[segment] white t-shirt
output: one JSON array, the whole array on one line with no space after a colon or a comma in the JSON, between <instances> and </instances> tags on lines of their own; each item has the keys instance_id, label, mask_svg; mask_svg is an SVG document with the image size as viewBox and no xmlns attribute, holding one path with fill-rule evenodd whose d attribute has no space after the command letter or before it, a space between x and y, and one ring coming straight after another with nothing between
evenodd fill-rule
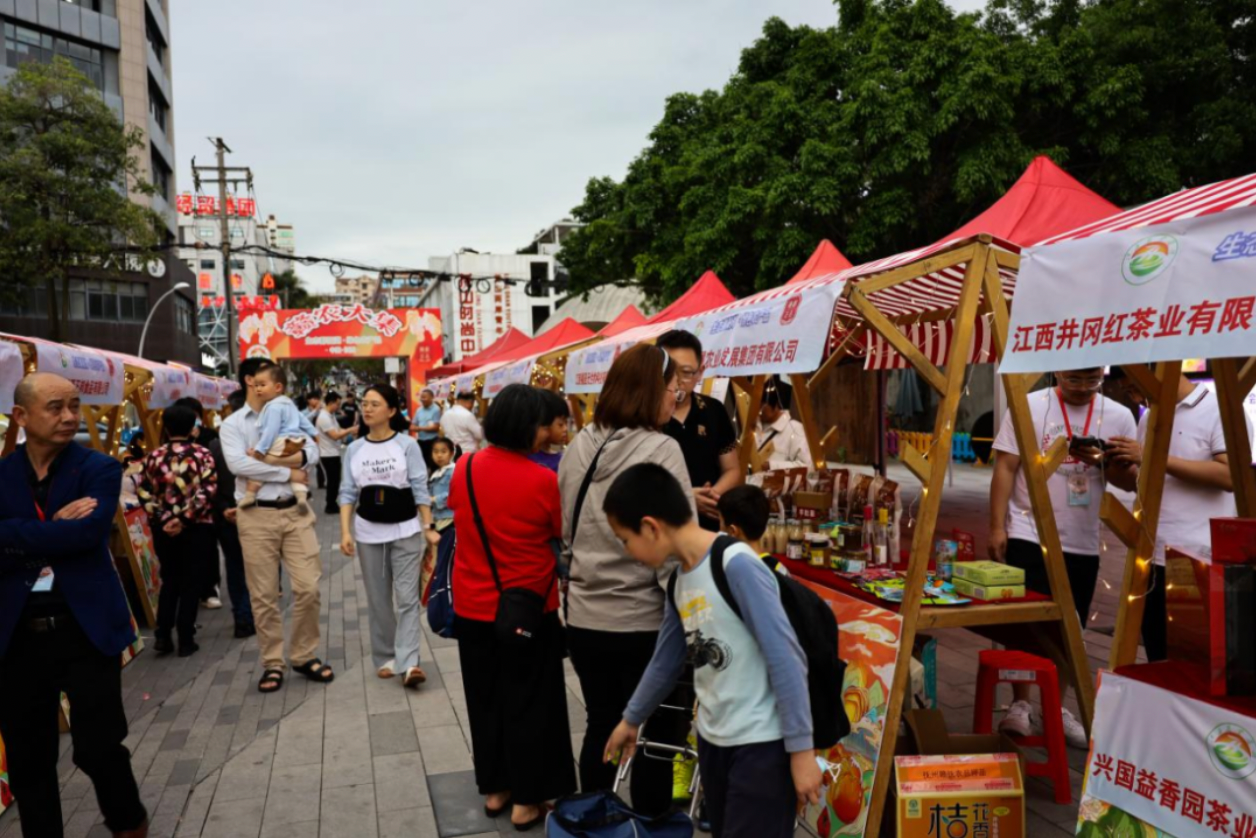
<instances>
[{"instance_id":1,"label":"white t-shirt","mask_svg":"<svg viewBox=\"0 0 1256 838\"><path fill-rule=\"evenodd\" d=\"M1071 457L1067 457L1047 482L1063 552L1084 555L1099 555L1101 541L1099 510L1105 486L1102 466L1087 465ZM1107 439L1117 436L1136 437L1137 426L1130 410L1118 402L1097 394L1091 406L1066 405L1069 419L1066 425L1056 387L1051 387L1029 395L1029 406L1042 451L1048 450L1057 437L1067 436L1070 425L1074 437L1089 436ZM1040 543L1029 497L1024 469L1017 470L1007 516L1007 531L1010 538ZM1018 448L1010 415L1008 410L993 445L995 450L1025 456ZM1070 505L1069 479L1076 475L1085 476L1089 493L1089 504Z\"/></svg>"},{"instance_id":2,"label":"white t-shirt","mask_svg":"<svg viewBox=\"0 0 1256 838\"><path fill-rule=\"evenodd\" d=\"M341 449L340 442L326 435L327 430L340 430L339 426L335 419L324 409L320 409L315 416L313 423L320 432L316 437L320 458L337 458L341 456Z\"/></svg>"},{"instance_id":3,"label":"white t-shirt","mask_svg":"<svg viewBox=\"0 0 1256 838\"><path fill-rule=\"evenodd\" d=\"M483 431L480 423L471 412L461 405L457 404L445 411L440 421L441 434L459 446L463 453L472 453L480 448L483 437Z\"/></svg>"},{"instance_id":4,"label":"white t-shirt","mask_svg":"<svg viewBox=\"0 0 1256 838\"><path fill-rule=\"evenodd\" d=\"M411 485L405 445L417 445L412 438L398 434L385 441L377 441L365 438L351 446L344 467L352 476L353 482L358 488L375 485L381 485L409 489ZM398 523L384 523L367 521L354 513L354 531L357 542L371 544L390 543L413 536L421 531L421 521L418 517Z\"/></svg>"},{"instance_id":5,"label":"white t-shirt","mask_svg":"<svg viewBox=\"0 0 1256 838\"><path fill-rule=\"evenodd\" d=\"M1233 493L1214 488L1199 486L1166 474L1154 556L1155 563L1163 565L1166 544L1193 552L1209 554L1211 550L1211 518L1236 516L1237 510ZM1191 394L1176 405L1169 456L1191 461L1208 461L1227 451L1218 400L1205 386L1197 384ZM1148 416L1146 412L1138 424L1138 441L1144 443ZM1245 416L1249 440L1253 432L1251 420Z\"/></svg>"}]
</instances>

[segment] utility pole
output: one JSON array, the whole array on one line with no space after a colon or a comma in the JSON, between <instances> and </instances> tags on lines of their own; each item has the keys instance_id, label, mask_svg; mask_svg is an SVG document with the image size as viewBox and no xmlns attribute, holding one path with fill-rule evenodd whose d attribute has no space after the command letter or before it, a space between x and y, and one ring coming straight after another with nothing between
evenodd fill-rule
<instances>
[{"instance_id":1,"label":"utility pole","mask_svg":"<svg viewBox=\"0 0 1256 838\"><path fill-rule=\"evenodd\" d=\"M197 167L193 159L193 174L196 191L200 192L202 183L217 183L219 196L218 203L221 242L222 272L226 303L227 362L229 376L234 376L238 363L237 316L236 299L232 283L230 230L227 200L227 186L245 183L251 192L254 177L249 167L226 167L225 154L232 152L220 136L210 140L216 148L216 166ZM218 177L210 179L201 179L201 171L214 172ZM228 177L228 173L244 173L244 177Z\"/></svg>"}]
</instances>

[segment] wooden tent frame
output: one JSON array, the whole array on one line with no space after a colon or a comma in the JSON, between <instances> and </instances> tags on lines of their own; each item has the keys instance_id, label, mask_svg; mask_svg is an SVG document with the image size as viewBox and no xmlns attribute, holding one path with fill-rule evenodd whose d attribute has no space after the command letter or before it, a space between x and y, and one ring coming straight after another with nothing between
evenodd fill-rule
<instances>
[{"instance_id":1,"label":"wooden tent frame","mask_svg":"<svg viewBox=\"0 0 1256 838\"><path fill-rule=\"evenodd\" d=\"M1008 341L1009 308L999 271L1018 271L1021 256L993 246L990 236L977 236L924 259L844 286L843 298L861 317L840 320L848 337L813 375L791 374L797 408L817 467L825 465L825 452L835 440L835 428L819 434L809 396L868 330L875 331L912 365L941 398L933 432L934 451L950 452L977 316L991 317L995 356L1001 358ZM939 628L969 628L997 638L1015 639L1017 631L1026 632L1049 651L1075 688L1083 723L1089 731L1093 712L1094 688L1046 482L1067 455L1067 441L1060 439L1043 455L1022 457L1033 515L1038 529L1052 594L1050 601L995 604L965 609L930 607L921 603L946 481L946 457L931 459L909 445L903 447L899 458L923 485L910 552L904 596L899 612L902 619L898 654L864 835L878 836L884 816L902 714L909 689L910 665L915 639L920 631ZM949 268L964 268L964 280L955 307L896 317L885 315L874 302L874 294ZM1017 442L1021 451L1039 451L1040 441L1032 420L1028 396L1039 375L1002 376ZM765 467L756 450L753 429L768 376L732 379L741 392L737 402L743 425L740 454L754 471ZM939 322L949 319L956 322L946 364L939 370L906 336L902 327L921 321Z\"/></svg>"},{"instance_id":2,"label":"wooden tent frame","mask_svg":"<svg viewBox=\"0 0 1256 838\"><path fill-rule=\"evenodd\" d=\"M1108 665L1113 669L1136 662L1151 564L1157 534L1181 376L1182 361L1158 362L1154 368L1141 364L1123 365L1128 377L1148 401L1149 409L1134 510L1130 512L1108 491L1101 502L1101 519L1122 542L1127 551L1114 640ZM1244 359L1227 358L1211 359L1238 516L1248 518L1256 517L1256 472L1252 467L1252 446L1247 434L1242 402L1256 386L1256 357Z\"/></svg>"}]
</instances>

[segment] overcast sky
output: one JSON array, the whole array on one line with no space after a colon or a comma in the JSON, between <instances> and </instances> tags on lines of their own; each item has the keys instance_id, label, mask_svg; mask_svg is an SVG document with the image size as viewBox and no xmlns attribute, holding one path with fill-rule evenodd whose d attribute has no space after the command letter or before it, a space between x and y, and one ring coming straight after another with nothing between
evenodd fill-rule
<instances>
[{"instance_id":1,"label":"overcast sky","mask_svg":"<svg viewBox=\"0 0 1256 838\"><path fill-rule=\"evenodd\" d=\"M191 191L190 161L213 162L209 136L222 136L233 150L228 165L253 167L259 211L295 226L298 252L393 266L426 267L428 257L467 248L511 253L581 201L588 177L622 175L660 117L666 95L721 87L769 16L816 27L833 25L837 12L830 0L533 0L364 0L353 4L338 0L180 0L170 5L179 191ZM330 290L333 281L325 266L299 268L312 290ZM958 0L956 7L977 8L980 0Z\"/></svg>"}]
</instances>

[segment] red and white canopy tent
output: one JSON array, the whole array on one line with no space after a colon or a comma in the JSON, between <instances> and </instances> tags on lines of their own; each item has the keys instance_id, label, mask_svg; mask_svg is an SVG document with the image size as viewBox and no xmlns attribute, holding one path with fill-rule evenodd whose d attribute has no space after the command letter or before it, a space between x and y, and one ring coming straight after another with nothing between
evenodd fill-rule
<instances>
[{"instance_id":1,"label":"red and white canopy tent","mask_svg":"<svg viewBox=\"0 0 1256 838\"><path fill-rule=\"evenodd\" d=\"M598 331L597 335L603 338L612 337L647 323L649 319L634 305L630 304L612 321Z\"/></svg>"},{"instance_id":2,"label":"red and white canopy tent","mask_svg":"<svg viewBox=\"0 0 1256 838\"><path fill-rule=\"evenodd\" d=\"M502 353L512 351L532 340L527 334L512 326L492 343L479 352L465 357L461 360L433 368L426 373L426 380L433 388L440 382L489 363Z\"/></svg>"},{"instance_id":3,"label":"red and white canopy tent","mask_svg":"<svg viewBox=\"0 0 1256 838\"><path fill-rule=\"evenodd\" d=\"M1151 405L1133 514L1109 495L1101 504L1101 519L1126 545L1128 553L1110 662L1112 669L1135 662L1150 564L1156 540L1183 358L1209 358L1221 412L1231 479L1239 517L1256 517L1256 477L1251 466L1252 448L1243 403L1256 384L1256 176L1250 175L1183 191L1053 237L1022 254L1019 297L1010 322L1009 345L1000 369L1006 380L1029 379L1044 371L1120 364Z\"/></svg>"},{"instance_id":4,"label":"red and white canopy tent","mask_svg":"<svg viewBox=\"0 0 1256 838\"><path fill-rule=\"evenodd\" d=\"M504 387L512 383L532 383L534 371L537 371L538 361L544 356L587 343L596 338L596 333L571 318L566 318L554 327L537 336L524 345L510 352L505 353L492 363L458 377L457 390L466 391L479 384L481 398L488 399L494 398ZM547 371L548 376L556 382L561 376L555 377L552 371Z\"/></svg>"}]
</instances>

